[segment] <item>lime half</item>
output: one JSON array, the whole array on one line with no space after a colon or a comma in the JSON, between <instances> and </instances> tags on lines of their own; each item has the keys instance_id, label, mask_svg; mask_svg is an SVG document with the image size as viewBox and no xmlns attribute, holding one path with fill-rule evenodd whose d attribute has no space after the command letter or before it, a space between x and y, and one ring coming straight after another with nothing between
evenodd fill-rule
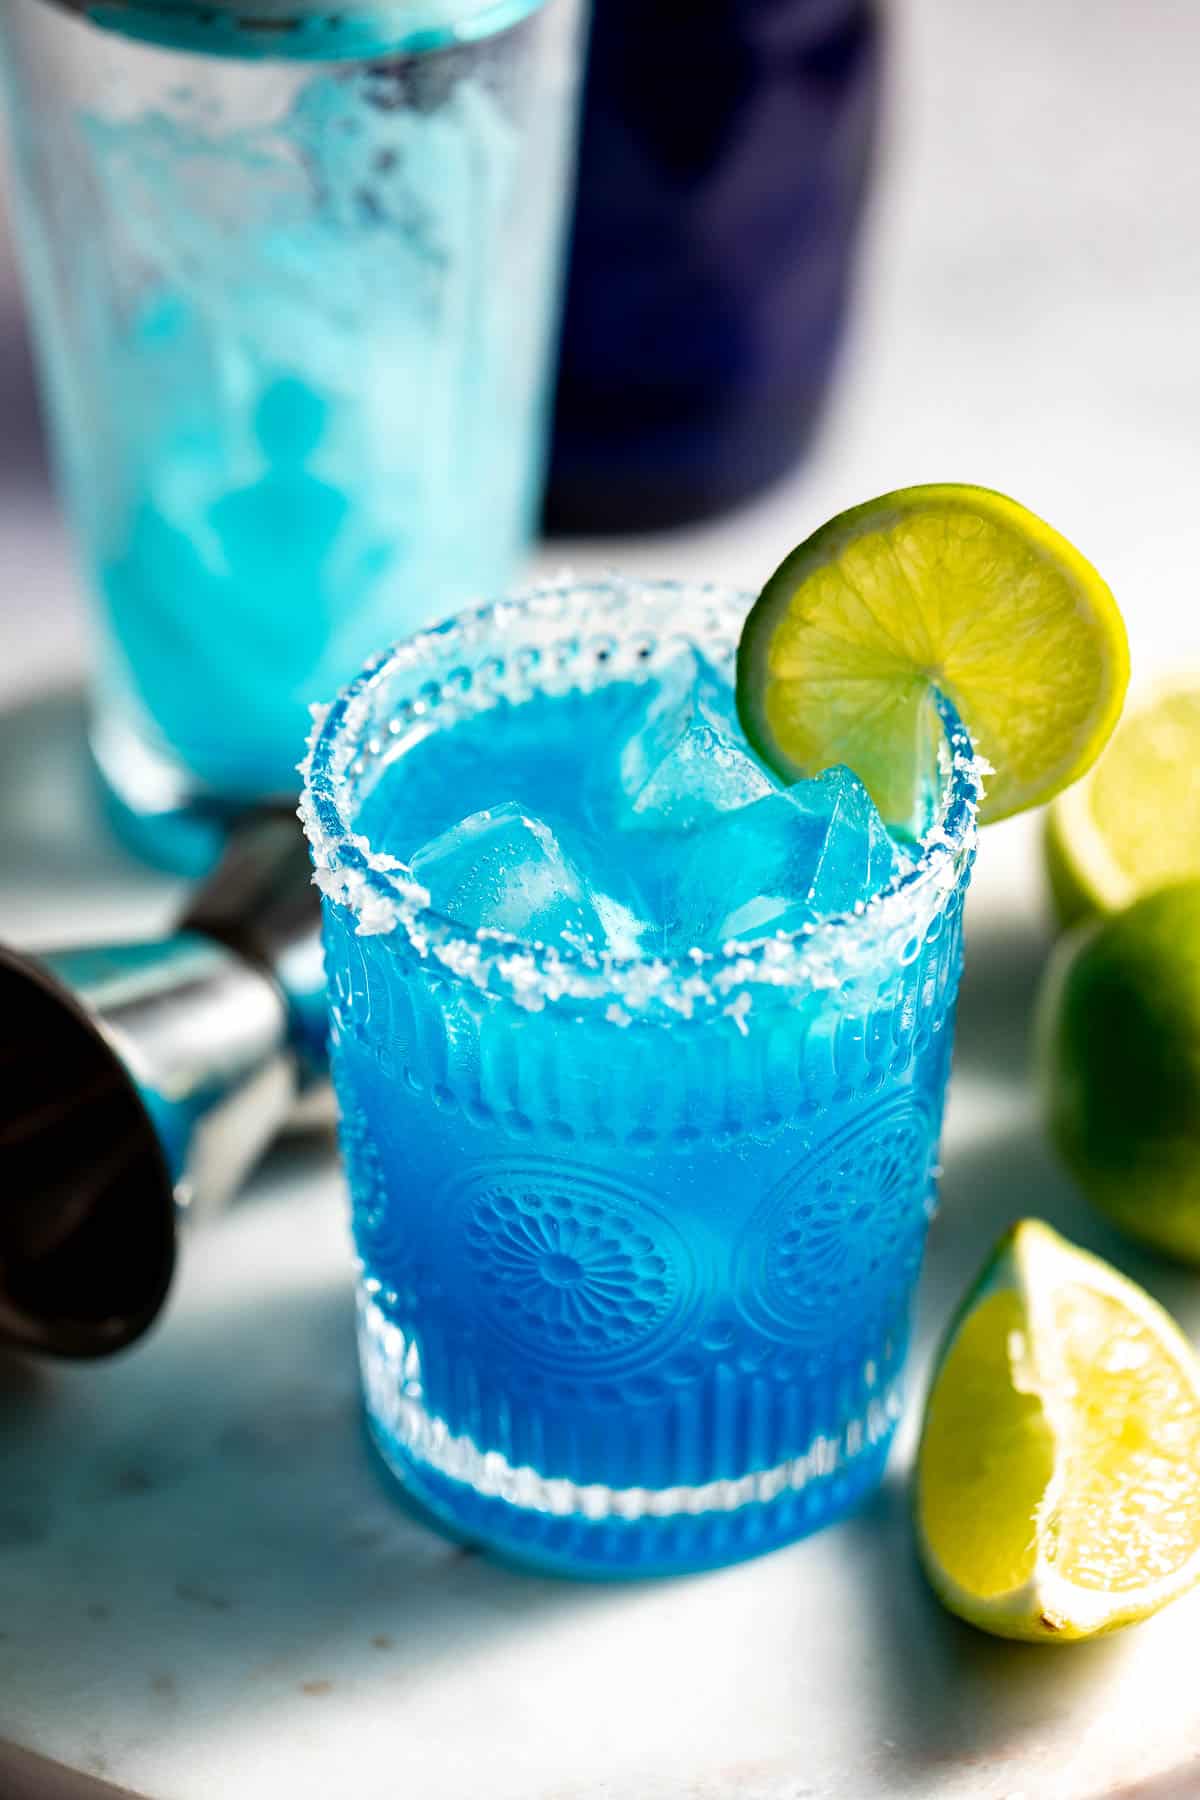
<instances>
[{"instance_id":1,"label":"lime half","mask_svg":"<svg viewBox=\"0 0 1200 1800\"><path fill-rule=\"evenodd\" d=\"M1177 677L1150 690L1127 710L1104 754L1082 782L1056 800L1047 818L1046 848L1049 875L1059 918L1065 926L1092 915L1118 912L1140 896L1175 882L1200 877L1200 671Z\"/></svg>"},{"instance_id":2,"label":"lime half","mask_svg":"<svg viewBox=\"0 0 1200 1800\"><path fill-rule=\"evenodd\" d=\"M993 767L980 819L990 822L1046 801L1087 770L1103 748L1119 715L1128 679L1128 650L1124 624L1109 589L1085 558L1052 528L1011 499L975 486L940 484L900 490L851 509L823 526L789 556L766 584L744 627L738 655L737 705L746 736L766 762L790 781L844 762L862 778L887 821L904 823L914 815L914 783L928 735L930 689L941 689L958 709L980 753Z\"/></svg>"},{"instance_id":3,"label":"lime half","mask_svg":"<svg viewBox=\"0 0 1200 1800\"><path fill-rule=\"evenodd\" d=\"M1171 1319L1146 1293L1097 1257L1078 1250L1041 1223L1025 1220L1001 1241L951 1329L934 1376L918 1455L915 1506L920 1555L933 1587L951 1611L994 1634L1045 1643L1088 1638L1146 1618L1200 1578L1200 1365Z\"/></svg>"}]
</instances>

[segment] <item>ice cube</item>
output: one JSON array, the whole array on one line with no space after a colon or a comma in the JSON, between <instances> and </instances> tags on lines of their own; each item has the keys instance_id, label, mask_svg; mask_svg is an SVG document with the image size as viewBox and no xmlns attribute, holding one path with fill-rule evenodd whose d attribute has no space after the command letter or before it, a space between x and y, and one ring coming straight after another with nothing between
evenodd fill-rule
<instances>
[{"instance_id":1,"label":"ice cube","mask_svg":"<svg viewBox=\"0 0 1200 1800\"><path fill-rule=\"evenodd\" d=\"M714 949L730 939L751 940L795 930L816 919L849 910L878 892L895 876L902 859L862 783L847 769L838 767L716 818L698 831L670 870L659 873L657 892L646 894L647 905L661 923L665 947Z\"/></svg>"},{"instance_id":2,"label":"ice cube","mask_svg":"<svg viewBox=\"0 0 1200 1800\"><path fill-rule=\"evenodd\" d=\"M620 752L619 783L624 800L618 822L622 827L686 833L717 814L742 808L775 791L774 783L752 756L742 738L729 685L703 656L691 651L669 670L642 724L629 738Z\"/></svg>"},{"instance_id":3,"label":"ice cube","mask_svg":"<svg viewBox=\"0 0 1200 1800\"><path fill-rule=\"evenodd\" d=\"M486 928L508 933L529 942L567 945L580 950L599 950L606 947L608 933L579 871L547 824L524 813L515 802L510 802L472 814L423 846L410 860L416 879L429 890L434 909L469 929Z\"/></svg>"}]
</instances>

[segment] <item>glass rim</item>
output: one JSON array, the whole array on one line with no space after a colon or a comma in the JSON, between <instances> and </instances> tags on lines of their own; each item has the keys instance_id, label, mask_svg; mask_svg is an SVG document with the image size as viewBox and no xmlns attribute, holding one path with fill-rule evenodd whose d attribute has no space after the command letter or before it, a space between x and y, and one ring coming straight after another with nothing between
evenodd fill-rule
<instances>
[{"instance_id":1,"label":"glass rim","mask_svg":"<svg viewBox=\"0 0 1200 1800\"><path fill-rule=\"evenodd\" d=\"M444 977L457 978L535 1011L552 1001L603 1002L617 1024L651 1013L677 1017L714 1004L741 1023L751 988L804 989L842 985L867 963L872 948L896 939L896 961L912 961L900 951L939 912L970 870L985 768L949 698L933 691L944 734L939 750L943 786L937 816L919 841L919 855L878 893L849 911L818 918L793 931L748 942L730 940L718 949L627 955L536 943L491 928L467 928L435 910L406 864L371 845L357 830L347 795L397 732L373 713L372 704L396 677L484 658L502 646L514 656L551 646L555 627L590 633L596 665L608 662L621 631L653 631L650 603L657 602L672 620L669 642L705 648L705 637L728 658L754 595L728 585L609 577L539 583L490 604L468 609L377 652L329 706L312 706L314 724L300 772L305 782L299 810L322 894L352 915L356 936L390 935L401 928L408 945ZM708 634L699 631L693 613L708 616ZM429 707L419 699L409 709L419 715Z\"/></svg>"},{"instance_id":2,"label":"glass rim","mask_svg":"<svg viewBox=\"0 0 1200 1800\"><path fill-rule=\"evenodd\" d=\"M469 8L451 6L448 0L48 0L52 7L123 37L169 51L215 55L252 60L364 62L436 48L471 44L525 18L542 4L544 0L474 0Z\"/></svg>"}]
</instances>

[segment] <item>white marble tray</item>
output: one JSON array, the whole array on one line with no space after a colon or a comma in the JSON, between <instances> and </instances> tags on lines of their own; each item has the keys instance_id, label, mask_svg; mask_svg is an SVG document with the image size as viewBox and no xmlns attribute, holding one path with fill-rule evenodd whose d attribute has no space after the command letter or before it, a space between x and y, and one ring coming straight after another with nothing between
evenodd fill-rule
<instances>
[{"instance_id":1,"label":"white marble tray","mask_svg":"<svg viewBox=\"0 0 1200 1800\"><path fill-rule=\"evenodd\" d=\"M1200 1745L1200 1703L1194 1673L1200 1602L1188 1602L1126 1639L1067 1652L993 1644L945 1617L927 1595L912 1558L904 1482L911 1417L884 1492L857 1518L776 1556L714 1575L641 1586L577 1586L518 1575L445 1543L402 1513L367 1450L357 1408L342 1181L329 1143L317 1139L280 1152L231 1215L191 1241L168 1317L147 1343L115 1362L81 1369L0 1359L0 1738L155 1800L332 1800L456 1800L480 1790L494 1800L986 1800L1092 1800L1159 1771L1176 1772ZM989 835L974 896L940 1215L924 1282L915 1387L935 1333L990 1242L1015 1215L1033 1211L1125 1262L1194 1328L1200 1327L1198 1284L1131 1256L1085 1213L1042 1146L1025 1077L1025 1022L1043 946L1033 831L1023 822ZM163 911L169 888L129 873L80 812L71 857L123 918ZM41 767L73 768L69 707L32 709ZM29 938L31 918L7 863L0 885L0 933Z\"/></svg>"}]
</instances>

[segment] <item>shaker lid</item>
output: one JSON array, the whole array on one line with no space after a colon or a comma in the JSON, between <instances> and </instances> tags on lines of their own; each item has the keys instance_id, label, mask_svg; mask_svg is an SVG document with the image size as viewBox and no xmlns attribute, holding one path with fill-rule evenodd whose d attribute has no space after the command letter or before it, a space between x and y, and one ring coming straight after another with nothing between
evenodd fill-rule
<instances>
[{"instance_id":1,"label":"shaker lid","mask_svg":"<svg viewBox=\"0 0 1200 1800\"><path fill-rule=\"evenodd\" d=\"M218 56L335 61L426 50L487 37L538 9L544 0L55 0L56 4L87 19L92 25L163 47Z\"/></svg>"}]
</instances>

